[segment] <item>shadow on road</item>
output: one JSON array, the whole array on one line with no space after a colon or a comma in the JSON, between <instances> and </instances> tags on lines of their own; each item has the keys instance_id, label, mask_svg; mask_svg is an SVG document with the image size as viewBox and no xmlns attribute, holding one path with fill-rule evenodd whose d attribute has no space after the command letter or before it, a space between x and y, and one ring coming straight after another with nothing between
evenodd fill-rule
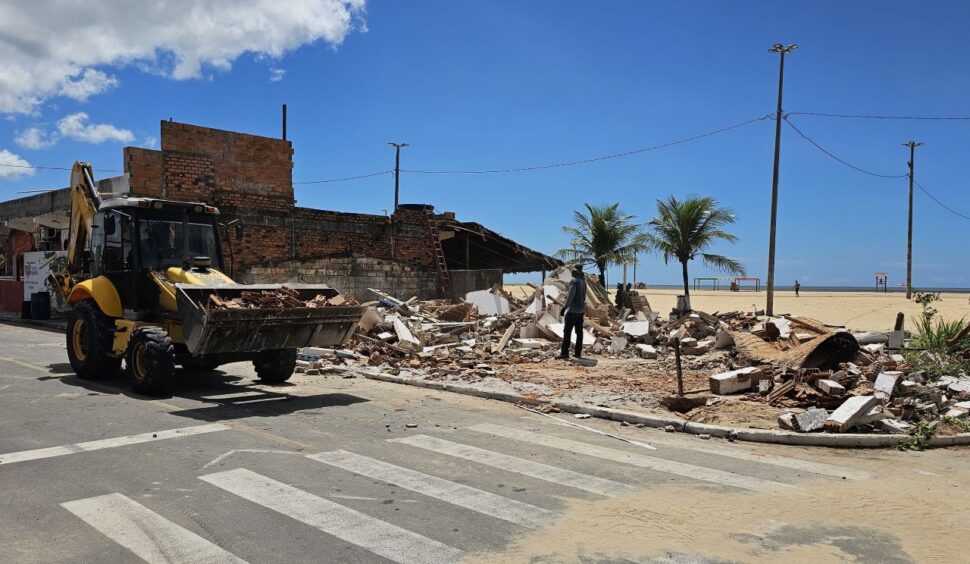
<instances>
[{"instance_id":1,"label":"shadow on road","mask_svg":"<svg viewBox=\"0 0 970 564\"><path fill-rule=\"evenodd\" d=\"M141 400L180 398L202 402L209 405L171 411L172 415L213 422L252 417L272 417L316 409L346 406L369 401L365 398L343 393L333 393L308 396L292 395L284 391L298 386L291 383L268 385L256 383L240 383L244 378L217 370L206 372L189 372L178 368L172 392L167 398L146 396L132 391L121 372L112 377L99 380L85 380L76 376L68 363L54 363L46 366L53 374L67 374L63 376L44 376L41 380L57 379L64 384L106 394L122 395Z\"/></svg>"}]
</instances>

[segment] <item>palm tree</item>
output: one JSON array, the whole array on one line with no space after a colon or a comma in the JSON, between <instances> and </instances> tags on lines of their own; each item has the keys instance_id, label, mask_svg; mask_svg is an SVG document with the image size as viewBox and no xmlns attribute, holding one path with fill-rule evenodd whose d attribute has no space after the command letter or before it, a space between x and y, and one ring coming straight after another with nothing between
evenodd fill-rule
<instances>
[{"instance_id":1,"label":"palm tree","mask_svg":"<svg viewBox=\"0 0 970 564\"><path fill-rule=\"evenodd\" d=\"M632 261L636 255L648 249L647 242L641 226L633 223L635 216L622 214L618 204L595 206L585 203L587 214L578 210L574 212L574 226L563 226L563 232L569 236L571 248L558 250L556 256L567 261L595 264L599 272L601 282L606 285L605 269L611 264L621 264Z\"/></svg>"},{"instance_id":2,"label":"palm tree","mask_svg":"<svg viewBox=\"0 0 970 564\"><path fill-rule=\"evenodd\" d=\"M738 239L723 228L735 222L735 216L730 208L720 207L714 198L689 195L686 199L680 200L670 195L666 201L657 200L657 215L648 225L651 231L646 236L649 246L663 255L666 264L672 257L681 263L685 296L689 296L688 262L699 257L704 264L715 269L743 276L746 271L740 262L721 255L702 252L719 240L734 242Z\"/></svg>"}]
</instances>

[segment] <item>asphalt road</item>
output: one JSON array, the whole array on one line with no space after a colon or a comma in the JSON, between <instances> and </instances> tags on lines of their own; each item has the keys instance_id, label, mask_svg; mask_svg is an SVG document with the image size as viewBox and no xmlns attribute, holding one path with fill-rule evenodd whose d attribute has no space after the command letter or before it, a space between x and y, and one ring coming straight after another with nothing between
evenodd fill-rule
<instances>
[{"instance_id":1,"label":"asphalt road","mask_svg":"<svg viewBox=\"0 0 970 564\"><path fill-rule=\"evenodd\" d=\"M560 415L561 420L616 434L640 443L625 442L529 413L508 404L362 379L299 376L289 385L273 387L256 385L250 365L239 363L200 377L182 376L172 398L150 399L131 393L122 379L94 383L77 379L70 370L61 333L0 324L0 562L260 562L711 562L746 561L877 562L959 561L964 553L957 531L969 531L967 449L904 454L893 451L841 451L728 443Z\"/></svg>"}]
</instances>

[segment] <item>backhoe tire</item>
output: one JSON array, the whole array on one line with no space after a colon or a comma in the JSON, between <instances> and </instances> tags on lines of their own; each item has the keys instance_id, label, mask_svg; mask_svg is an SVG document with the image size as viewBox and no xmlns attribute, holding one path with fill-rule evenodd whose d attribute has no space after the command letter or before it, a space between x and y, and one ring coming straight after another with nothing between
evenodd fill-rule
<instances>
[{"instance_id":1,"label":"backhoe tire","mask_svg":"<svg viewBox=\"0 0 970 564\"><path fill-rule=\"evenodd\" d=\"M297 358L297 353L296 349L283 349L262 352L258 358L253 361L254 368L261 382L265 383L274 384L282 383L288 380L294 372Z\"/></svg>"},{"instance_id":2,"label":"backhoe tire","mask_svg":"<svg viewBox=\"0 0 970 564\"><path fill-rule=\"evenodd\" d=\"M157 327L141 327L134 330L129 340L125 361L128 378L133 389L139 393L155 396L169 393L174 377L175 363L175 348L170 337L166 331Z\"/></svg>"},{"instance_id":3,"label":"backhoe tire","mask_svg":"<svg viewBox=\"0 0 970 564\"><path fill-rule=\"evenodd\" d=\"M103 313L93 299L85 299L74 304L72 313L69 318L67 330L67 350L70 363L76 374L83 379L93 380L110 378L117 375L121 366L121 358L113 357L114 321Z\"/></svg>"}]
</instances>

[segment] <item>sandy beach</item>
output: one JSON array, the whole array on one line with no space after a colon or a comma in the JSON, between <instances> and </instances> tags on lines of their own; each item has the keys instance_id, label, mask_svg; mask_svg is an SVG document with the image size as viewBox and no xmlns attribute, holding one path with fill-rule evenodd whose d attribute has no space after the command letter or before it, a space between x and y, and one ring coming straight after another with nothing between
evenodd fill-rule
<instances>
[{"instance_id":1,"label":"sandy beach","mask_svg":"<svg viewBox=\"0 0 970 564\"><path fill-rule=\"evenodd\" d=\"M906 329L913 329L911 319L921 312L921 306L915 302L907 300L903 292L820 292L804 291L797 298L792 290L775 292L775 313L810 317L831 325L843 325L855 330L885 331L891 329L897 312L903 312L907 319ZM766 292L738 292L701 290L691 292L691 300L693 308L710 313L736 310L751 311L765 308ZM970 318L970 294L946 293L940 295L941 300L933 305L944 319ZM668 289L648 289L638 291L647 297L652 307L665 316L675 306L676 296L683 291ZM505 287L516 296L531 294L532 290L527 286L509 285Z\"/></svg>"}]
</instances>

